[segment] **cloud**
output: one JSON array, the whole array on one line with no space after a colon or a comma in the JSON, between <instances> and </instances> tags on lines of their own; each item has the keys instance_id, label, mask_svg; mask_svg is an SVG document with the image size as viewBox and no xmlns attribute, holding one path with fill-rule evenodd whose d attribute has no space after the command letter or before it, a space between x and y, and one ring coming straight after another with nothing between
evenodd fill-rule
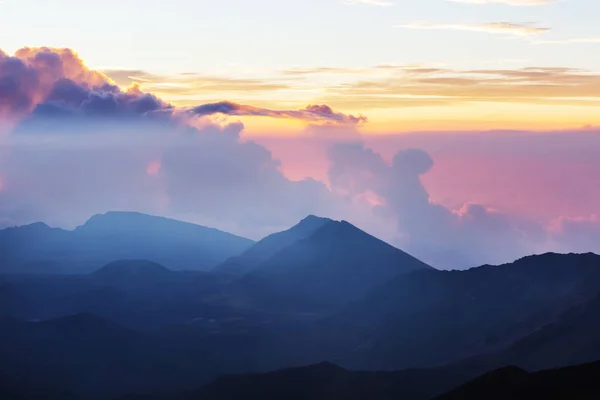
<instances>
[{"instance_id":1,"label":"cloud","mask_svg":"<svg viewBox=\"0 0 600 400\"><path fill-rule=\"evenodd\" d=\"M145 89L164 96L174 95L178 96L212 94L216 93L221 94L229 92L262 92L284 90L290 90L294 88L289 83L289 78L284 82L274 82L266 79L250 78L237 78L205 75L194 73L183 73L171 75L158 75L140 70L122 70L110 69L101 71L120 86L128 86L134 83L141 85Z\"/></svg>"},{"instance_id":2,"label":"cloud","mask_svg":"<svg viewBox=\"0 0 600 400\"><path fill-rule=\"evenodd\" d=\"M585 70L557 67L528 67L516 69L485 69L467 70L437 69L407 70L399 67L395 73L378 79L373 77L353 82L329 91L322 101L347 106L363 99L374 107L389 107L402 106L404 101L409 106L434 106L438 105L479 102L499 102L539 104L558 104L577 105L597 103L600 99L600 74Z\"/></svg>"},{"instance_id":3,"label":"cloud","mask_svg":"<svg viewBox=\"0 0 600 400\"><path fill-rule=\"evenodd\" d=\"M185 100L185 105L208 103L223 98L222 92L239 99L260 97L260 107L272 109L289 101L289 97L278 99L278 94L297 90L293 97L306 98L307 103L327 104L334 108L353 110L382 109L389 108L444 107L477 102L501 102L537 105L554 105L589 106L600 102L598 73L581 69L534 66L511 69L505 68L470 70L460 70L438 65L384 64L361 68L317 67L294 68L270 71L268 79L242 79L215 77L205 77L195 74L181 74L170 76L154 77L143 71L121 71L117 73L110 71L106 73L123 87L137 82L142 90L160 94L176 101ZM526 60L509 60L526 65ZM240 104L249 104L240 99Z\"/></svg>"},{"instance_id":4,"label":"cloud","mask_svg":"<svg viewBox=\"0 0 600 400\"><path fill-rule=\"evenodd\" d=\"M366 117L349 115L334 111L328 105L310 105L300 110L274 110L229 102L211 103L184 110L177 110L171 105L152 94L142 91L139 81L147 83L159 79L142 71L107 71L122 83L131 78L132 84L124 91L118 86L108 76L86 67L76 53L69 49L33 48L25 48L17 51L12 57L2 52L0 56L0 117L17 120L25 118L28 120L20 130L33 130L38 123L42 130L48 121L57 118L69 118L73 121L77 118L110 116L122 118L134 118L141 115L158 118L162 114L168 116L179 111L200 117L216 114L223 114L239 116L260 116L286 119L297 119L313 123L344 124L354 125L366 122ZM249 80L223 79L212 83L226 92L232 82L236 88L243 87L245 91L252 87ZM278 85L269 85L254 82L261 90L276 89ZM185 74L187 82L197 82L198 77L193 74ZM178 94L183 90L178 87Z\"/></svg>"},{"instance_id":5,"label":"cloud","mask_svg":"<svg viewBox=\"0 0 600 400\"><path fill-rule=\"evenodd\" d=\"M394 3L390 1L380 0L343 0L343 3L350 5L365 5L374 6L385 7L389 7L394 5Z\"/></svg>"},{"instance_id":6,"label":"cloud","mask_svg":"<svg viewBox=\"0 0 600 400\"><path fill-rule=\"evenodd\" d=\"M550 233L553 244L559 251L567 251L584 253L585 252L600 252L600 216L595 213L586 217L561 217L554 220L549 224L548 229Z\"/></svg>"},{"instance_id":7,"label":"cloud","mask_svg":"<svg viewBox=\"0 0 600 400\"><path fill-rule=\"evenodd\" d=\"M93 214L110 210L134 210L179 217L258 238L275 230L286 228L310 213L343 217L346 206L339 203L323 183L310 179L291 181L280 171L280 164L267 149L253 142L241 140L242 123L232 123L221 126L206 120L199 128L187 125L181 115L207 116L218 113L300 119L313 123L341 125L358 123L366 119L336 112L327 106L312 106L296 111L277 111L225 102L188 109L176 108L134 84L124 91L105 75L88 69L72 50L42 48L19 50L14 57L2 53L0 60L0 106L2 116L12 120L15 128L0 138L0 173L2 184L0 195L0 220L7 225L28 223L40 220L63 226L74 226Z\"/></svg>"},{"instance_id":8,"label":"cloud","mask_svg":"<svg viewBox=\"0 0 600 400\"><path fill-rule=\"evenodd\" d=\"M24 118L29 119L61 117L94 116L100 117L108 115L123 117L135 117L159 110L171 109L170 105L151 94L143 92L135 85L124 91L117 86L105 75L87 68L75 52L69 49L35 48L24 48L19 50L12 57L0 51L0 117L6 120L17 121Z\"/></svg>"},{"instance_id":9,"label":"cloud","mask_svg":"<svg viewBox=\"0 0 600 400\"><path fill-rule=\"evenodd\" d=\"M343 195L352 197L373 194L381 201L376 207L378 213L389 220L395 220L398 225L398 245L435 266L446 268L463 268L477 265L483 262L495 263L508 261L518 256L532 251L531 243L538 232L534 229L527 230L531 237L524 236L522 222L475 203L466 203L457 210L452 210L432 201L420 178L433 167L434 162L428 153L419 149L404 149L397 152L390 163L386 163L381 155L368 148L362 142L336 144L329 151L329 179L333 190Z\"/></svg>"},{"instance_id":10,"label":"cloud","mask_svg":"<svg viewBox=\"0 0 600 400\"><path fill-rule=\"evenodd\" d=\"M412 29L433 30L447 30L470 31L521 37L540 35L550 30L551 28L539 27L533 22L516 23L510 22L467 23L446 23L424 22L416 22L408 24L396 26L399 27Z\"/></svg>"},{"instance_id":11,"label":"cloud","mask_svg":"<svg viewBox=\"0 0 600 400\"><path fill-rule=\"evenodd\" d=\"M310 105L301 110L273 110L251 106L238 104L224 101L216 103L206 104L190 108L187 112L193 115L200 117L218 114L238 116L260 116L265 117L295 119L313 122L323 122L332 124L355 125L366 122L367 118L363 116L354 116L336 112L326 105Z\"/></svg>"},{"instance_id":12,"label":"cloud","mask_svg":"<svg viewBox=\"0 0 600 400\"><path fill-rule=\"evenodd\" d=\"M448 0L454 2L474 4L502 4L514 6L538 6L547 5L555 2L557 0Z\"/></svg>"}]
</instances>

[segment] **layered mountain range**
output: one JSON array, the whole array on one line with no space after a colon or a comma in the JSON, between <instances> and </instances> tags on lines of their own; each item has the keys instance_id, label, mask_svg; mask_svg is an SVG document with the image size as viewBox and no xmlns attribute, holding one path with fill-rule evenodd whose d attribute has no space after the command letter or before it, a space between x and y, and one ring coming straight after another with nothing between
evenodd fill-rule
<instances>
[{"instance_id":1,"label":"layered mountain range","mask_svg":"<svg viewBox=\"0 0 600 400\"><path fill-rule=\"evenodd\" d=\"M546 254L526 257L507 265L478 267L462 271L440 271L346 222L310 216L291 228L256 242L213 229L144 214L114 212L94 217L73 232L38 224L0 230L0 392L5 399L144 399L382 399L525 398L523 393L543 393L549 387L562 387L566 393L598 367L594 364L572 369L557 369L600 360L600 256L589 254ZM499 382L509 382L505 391L495 389ZM597 390L589 383L581 383L586 390Z\"/></svg>"}]
</instances>

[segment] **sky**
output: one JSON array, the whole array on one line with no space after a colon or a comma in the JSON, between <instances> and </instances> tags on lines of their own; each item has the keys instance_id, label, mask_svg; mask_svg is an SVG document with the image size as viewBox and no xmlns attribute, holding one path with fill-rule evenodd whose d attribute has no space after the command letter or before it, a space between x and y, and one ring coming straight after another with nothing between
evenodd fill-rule
<instances>
[{"instance_id":1,"label":"sky","mask_svg":"<svg viewBox=\"0 0 600 400\"><path fill-rule=\"evenodd\" d=\"M73 0L3 0L0 10L2 48L10 53L25 45L74 48L89 65L106 71L122 85L136 80L166 100L185 105L228 99L265 106L285 105L296 108L311 103L326 103L333 107L369 115L371 122L365 130L392 133L400 131L439 129L551 129L598 125L600 117L597 113L600 59L595 51L600 43L596 16L600 11L600 4L593 0L522 1L398 0L307 0L300 2L273 0L246 0L205 1L109 0L94 4ZM290 132L294 127L273 121L251 120L246 128L256 134Z\"/></svg>"},{"instance_id":2,"label":"sky","mask_svg":"<svg viewBox=\"0 0 600 400\"><path fill-rule=\"evenodd\" d=\"M344 218L440 267L461 268L546 251L600 251L600 112L600 29L597 24L600 6L596 0L415 0L195 1L111 0L95 3L67 0L0 0L0 222L6 226L42 220L57 226L75 226L93 213L119 208L168 215L229 230L255 239L289 225L309 213Z\"/></svg>"}]
</instances>

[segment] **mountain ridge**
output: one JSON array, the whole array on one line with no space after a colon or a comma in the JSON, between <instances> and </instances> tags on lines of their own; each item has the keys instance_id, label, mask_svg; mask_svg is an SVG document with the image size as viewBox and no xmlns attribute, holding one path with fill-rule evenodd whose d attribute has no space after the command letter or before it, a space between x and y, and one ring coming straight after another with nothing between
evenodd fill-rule
<instances>
[{"instance_id":1,"label":"mountain ridge","mask_svg":"<svg viewBox=\"0 0 600 400\"><path fill-rule=\"evenodd\" d=\"M147 259L164 265L173 270L209 270L226 259L242 252L254 244L254 241L212 228L162 217L133 212L112 211L104 214L97 214L88 219L84 224L70 231L57 228L51 228L42 222L20 227L8 228L0 231L0 262L5 273L53 273L86 273L97 269L110 262L123 259Z\"/></svg>"}]
</instances>

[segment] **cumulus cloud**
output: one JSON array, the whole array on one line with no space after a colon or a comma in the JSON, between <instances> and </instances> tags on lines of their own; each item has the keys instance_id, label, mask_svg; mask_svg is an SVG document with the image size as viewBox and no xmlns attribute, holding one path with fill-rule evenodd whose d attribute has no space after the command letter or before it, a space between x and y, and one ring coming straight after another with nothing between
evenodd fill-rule
<instances>
[{"instance_id":1,"label":"cumulus cloud","mask_svg":"<svg viewBox=\"0 0 600 400\"><path fill-rule=\"evenodd\" d=\"M541 233L534 225L526 230L532 236L525 239L523 227L524 223L478 204L467 203L457 210L452 210L432 201L420 178L431 169L434 163L428 153L418 149L406 149L398 151L388 165L381 155L368 148L361 142L338 144L332 147L329 153L330 164L329 177L333 190L347 196L375 194L381 203L376 206L378 213L388 219L395 220L398 227L398 245L436 266L446 268L461 268L478 265L483 262L505 262L534 250L533 243Z\"/></svg>"},{"instance_id":2,"label":"cumulus cloud","mask_svg":"<svg viewBox=\"0 0 600 400\"><path fill-rule=\"evenodd\" d=\"M49 112L50 105L54 105L57 109L64 106L73 109L80 109L91 112L102 112L122 108L132 112L141 112L158 107L158 100L152 96L138 91L123 92L101 73L88 69L79 58L76 53L69 49L31 48L19 49L12 57L0 51L0 117L7 119L17 119L26 116L41 104L48 104L44 112Z\"/></svg>"},{"instance_id":3,"label":"cumulus cloud","mask_svg":"<svg viewBox=\"0 0 600 400\"><path fill-rule=\"evenodd\" d=\"M366 122L367 118L363 116L355 116L333 111L328 105L310 105L301 110L273 110L246 105L237 104L232 102L223 101L222 102L206 104L191 108L187 112L196 116L205 116L219 114L238 116L260 116L265 117L295 119L313 122L324 122L333 124L354 125Z\"/></svg>"},{"instance_id":4,"label":"cumulus cloud","mask_svg":"<svg viewBox=\"0 0 600 400\"><path fill-rule=\"evenodd\" d=\"M300 119L315 123L356 124L364 119L335 112L327 106L310 106L303 110L282 112L226 103L206 105L191 109L178 109L134 85L123 91L103 74L88 69L72 50L41 49L21 49L13 57L3 53L0 65L0 103L3 116L14 121L14 129L0 139L0 215L4 225L20 224L40 220L63 226L80 223L92 214L112 210L132 210L177 216L255 237L289 226L310 213L336 216L342 208L323 183L313 180L291 181L282 174L279 163L265 147L239 137L244 124L234 123L221 126L205 120L200 128L187 125L181 115L190 114L199 117L220 113L235 115L258 115Z\"/></svg>"}]
</instances>

